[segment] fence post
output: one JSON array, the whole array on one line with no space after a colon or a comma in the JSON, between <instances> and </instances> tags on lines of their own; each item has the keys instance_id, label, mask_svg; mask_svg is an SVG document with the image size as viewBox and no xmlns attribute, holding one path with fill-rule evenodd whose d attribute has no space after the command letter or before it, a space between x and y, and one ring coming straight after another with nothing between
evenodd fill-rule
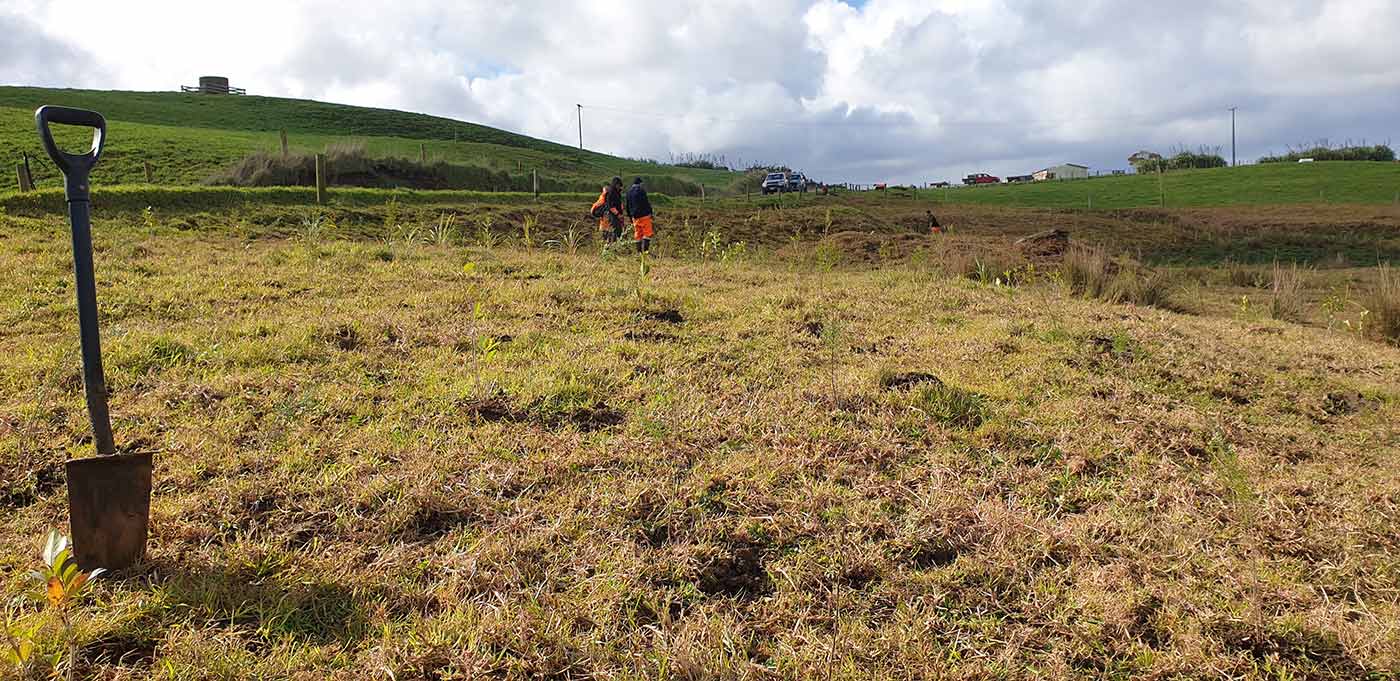
<instances>
[{"instance_id":1,"label":"fence post","mask_svg":"<svg viewBox=\"0 0 1400 681\"><path fill-rule=\"evenodd\" d=\"M149 161L143 161L143 167L145 182L148 184L154 184L154 177L153 168Z\"/></svg>"},{"instance_id":2,"label":"fence post","mask_svg":"<svg viewBox=\"0 0 1400 681\"><path fill-rule=\"evenodd\" d=\"M22 163L16 163L16 171L18 186L21 193L32 191L32 184L25 167Z\"/></svg>"},{"instance_id":3,"label":"fence post","mask_svg":"<svg viewBox=\"0 0 1400 681\"><path fill-rule=\"evenodd\" d=\"M27 191L32 191L36 189L36 186L33 177L28 153L24 152L22 155L23 160L22 167L24 181L24 185L28 188Z\"/></svg>"},{"instance_id":4,"label":"fence post","mask_svg":"<svg viewBox=\"0 0 1400 681\"><path fill-rule=\"evenodd\" d=\"M281 154L283 158L287 157L289 152L288 145L288 139L286 130L284 129L279 131Z\"/></svg>"},{"instance_id":5,"label":"fence post","mask_svg":"<svg viewBox=\"0 0 1400 681\"><path fill-rule=\"evenodd\" d=\"M426 143L420 143L420 164L426 164L427 160L426 155Z\"/></svg>"},{"instance_id":6,"label":"fence post","mask_svg":"<svg viewBox=\"0 0 1400 681\"><path fill-rule=\"evenodd\" d=\"M326 187L326 155L318 152L315 156L315 175L316 201L318 205L323 204L325 199Z\"/></svg>"},{"instance_id":7,"label":"fence post","mask_svg":"<svg viewBox=\"0 0 1400 681\"><path fill-rule=\"evenodd\" d=\"M703 205L704 201L705 203L706 194L704 185L700 183L700 197Z\"/></svg>"},{"instance_id":8,"label":"fence post","mask_svg":"<svg viewBox=\"0 0 1400 681\"><path fill-rule=\"evenodd\" d=\"M538 201L539 197L540 189L538 174L537 170L532 170L531 172L532 176L532 187L535 200Z\"/></svg>"}]
</instances>

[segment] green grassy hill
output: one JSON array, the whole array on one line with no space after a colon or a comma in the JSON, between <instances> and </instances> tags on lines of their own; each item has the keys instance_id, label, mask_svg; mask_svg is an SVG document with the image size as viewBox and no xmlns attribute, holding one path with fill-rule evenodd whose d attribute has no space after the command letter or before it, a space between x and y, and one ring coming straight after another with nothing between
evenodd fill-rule
<instances>
[{"instance_id":1,"label":"green grassy hill","mask_svg":"<svg viewBox=\"0 0 1400 681\"><path fill-rule=\"evenodd\" d=\"M202 182L251 153L279 149L279 131L286 130L292 151L320 151L336 143L363 144L371 155L417 158L423 146L430 160L485 167L514 174L528 174L532 169L553 180L592 184L617 173L669 177L722 190L736 183L741 176L730 172L680 168L618 158L466 122L422 114L281 98L209 96L176 93L73 90L0 86L0 158L6 163L5 187L14 186L13 166L25 152L42 160L32 166L39 186L58 185L57 173L43 156L33 127L33 110L42 104L59 104L101 111L109 120L109 140L104 160L93 176L97 184L144 182L143 162L152 163L158 184L193 184ZM82 130L63 141L75 148L87 143Z\"/></svg>"},{"instance_id":2,"label":"green grassy hill","mask_svg":"<svg viewBox=\"0 0 1400 681\"><path fill-rule=\"evenodd\" d=\"M1274 164L1171 172L1161 175L1130 175L1093 178L1086 180L922 190L922 194L944 202L1027 207L1117 209L1155 206L1178 207L1195 207L1243 204L1291 204L1314 203L1391 204L1400 196L1400 164L1375 162L1327 162L1308 164Z\"/></svg>"},{"instance_id":3,"label":"green grassy hill","mask_svg":"<svg viewBox=\"0 0 1400 681\"><path fill-rule=\"evenodd\" d=\"M203 184L252 153L278 151L280 131L286 130L293 153L317 152L341 144L362 146L370 156L417 158L422 150L430 160L483 168L521 178L537 170L550 190L582 191L615 174L648 176L663 193L684 194L703 185L709 193L734 192L744 176L733 172L682 168L623 159L471 123L422 114L282 98L210 96L175 93L74 90L0 86L0 160L5 166L1 190L15 187L13 167L25 152L33 158L33 173L39 187L58 187L60 178L41 152L33 127L32 111L41 104L61 104L99 110L109 119L109 141L104 160L93 175L96 185L144 183L144 163L151 163L158 185ZM1400 163L1332 162L1309 164L1278 164L1167 173L1161 176L1117 176L1078 181L920 191L920 195L940 202L1038 208L1119 209L1156 206L1193 207L1245 204L1388 204L1400 201ZM73 129L63 142L70 147L84 146L83 131ZM472 186L465 189L498 190L497 186Z\"/></svg>"}]
</instances>

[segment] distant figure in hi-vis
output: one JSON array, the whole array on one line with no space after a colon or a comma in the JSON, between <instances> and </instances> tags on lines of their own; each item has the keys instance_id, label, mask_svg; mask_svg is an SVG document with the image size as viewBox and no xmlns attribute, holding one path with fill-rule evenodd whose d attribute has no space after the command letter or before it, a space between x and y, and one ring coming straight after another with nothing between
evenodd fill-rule
<instances>
[{"instance_id":1,"label":"distant figure in hi-vis","mask_svg":"<svg viewBox=\"0 0 1400 681\"><path fill-rule=\"evenodd\" d=\"M636 177L631 187L626 194L626 213L632 220L638 253L649 251L649 245L654 233L653 212L641 177Z\"/></svg>"}]
</instances>

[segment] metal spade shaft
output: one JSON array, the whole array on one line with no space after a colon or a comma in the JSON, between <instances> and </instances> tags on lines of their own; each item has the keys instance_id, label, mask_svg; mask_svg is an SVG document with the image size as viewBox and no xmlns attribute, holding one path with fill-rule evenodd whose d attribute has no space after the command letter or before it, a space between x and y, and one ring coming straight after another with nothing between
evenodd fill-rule
<instances>
[{"instance_id":1,"label":"metal spade shaft","mask_svg":"<svg viewBox=\"0 0 1400 681\"><path fill-rule=\"evenodd\" d=\"M95 112L63 107L46 106L36 110L36 123L45 149L65 176L65 193L71 228L85 393L96 449L99 455L107 456L115 453L101 353L90 219L90 193L89 176L101 153L105 137L106 120ZM51 123L85 126L95 129L91 151L81 155L68 154L59 149L54 141L49 127Z\"/></svg>"}]
</instances>

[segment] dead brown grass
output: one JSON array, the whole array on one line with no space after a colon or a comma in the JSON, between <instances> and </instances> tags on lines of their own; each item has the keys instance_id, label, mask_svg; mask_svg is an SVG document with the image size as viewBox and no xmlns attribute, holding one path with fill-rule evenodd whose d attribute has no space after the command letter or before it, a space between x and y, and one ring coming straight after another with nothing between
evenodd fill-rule
<instances>
[{"instance_id":1,"label":"dead brown grass","mask_svg":"<svg viewBox=\"0 0 1400 681\"><path fill-rule=\"evenodd\" d=\"M650 678L978 678L1193 677L1387 678L1400 664L1400 349L1319 328L1260 329L1259 320L1179 315L1066 295L1053 286L989 287L896 264L817 270L754 257L724 262L658 257L638 289L635 261L532 250L451 246L356 236L382 214L345 211L320 241L277 238L274 217L253 208L201 232L176 221L106 220L96 247L110 384L119 446L159 450L150 561L131 573L105 576L79 614L82 671L93 678ZM3 598L21 593L43 529L64 523L61 461L89 447L74 337L67 237L55 219L2 217L0 302L0 534ZM487 209L461 206L465 222Z\"/></svg>"},{"instance_id":2,"label":"dead brown grass","mask_svg":"<svg viewBox=\"0 0 1400 681\"><path fill-rule=\"evenodd\" d=\"M1304 318L1305 310L1304 289L1306 285L1306 277L1296 263L1286 268L1275 261L1272 270L1270 288L1270 316L1274 319L1296 322Z\"/></svg>"},{"instance_id":3,"label":"dead brown grass","mask_svg":"<svg viewBox=\"0 0 1400 681\"><path fill-rule=\"evenodd\" d=\"M1172 296L1178 287L1177 276L1162 269L1155 270L1146 268L1128 258L1114 259L1101 247L1075 245L1067 250L1060 266L1060 277L1063 284L1072 295L1115 303L1126 303L1174 310L1179 308Z\"/></svg>"},{"instance_id":4,"label":"dead brown grass","mask_svg":"<svg viewBox=\"0 0 1400 681\"><path fill-rule=\"evenodd\" d=\"M1377 268L1376 276L1372 287L1365 293L1361 305L1368 312L1370 318L1368 328L1372 336L1389 343L1400 345L1400 275L1387 263Z\"/></svg>"}]
</instances>

